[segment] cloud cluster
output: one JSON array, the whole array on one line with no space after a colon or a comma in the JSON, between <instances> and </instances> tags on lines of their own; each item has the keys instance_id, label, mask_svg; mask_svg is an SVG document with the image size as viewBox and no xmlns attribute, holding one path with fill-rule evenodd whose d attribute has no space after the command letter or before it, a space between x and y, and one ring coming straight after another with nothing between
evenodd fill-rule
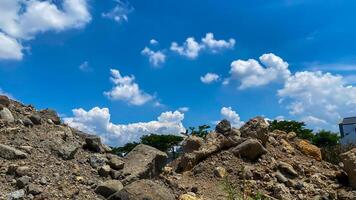
<instances>
[{"instance_id":1,"label":"cloud cluster","mask_svg":"<svg viewBox=\"0 0 356 200\"><path fill-rule=\"evenodd\" d=\"M254 59L242 60L237 60L232 62L230 72L231 76L228 80L237 80L240 82L239 89L244 89L248 88L261 86L266 85L272 82L282 82L289 77L291 73L288 68L288 63L283 61L281 58L271 53L265 54L259 57L260 63Z\"/></svg>"},{"instance_id":2,"label":"cloud cluster","mask_svg":"<svg viewBox=\"0 0 356 200\"><path fill-rule=\"evenodd\" d=\"M323 73L319 71L315 72L306 71L302 72L298 72L288 78L285 82L283 88L278 91L278 94L281 98L281 103L286 103L291 115L299 116L306 121L313 125L317 125L323 127L327 126L329 124L333 124L333 128L336 129L336 125L341 118L349 116L353 116L356 112L356 88L352 86L346 86L342 76L336 75L329 73Z\"/></svg>"},{"instance_id":3,"label":"cloud cluster","mask_svg":"<svg viewBox=\"0 0 356 200\"><path fill-rule=\"evenodd\" d=\"M166 57L166 55L161 51L154 51L147 47L145 47L141 52L141 54L148 57L149 58L149 62L154 66L157 67L162 64L165 63Z\"/></svg>"},{"instance_id":4,"label":"cloud cluster","mask_svg":"<svg viewBox=\"0 0 356 200\"><path fill-rule=\"evenodd\" d=\"M23 56L23 47L21 41L28 40L35 38L36 34L48 31L62 31L73 28L80 28L91 21L91 16L88 10L87 0L63 0L60 6L49 0L32 0L28 1L18 0L0 0L0 59L6 59L21 60Z\"/></svg>"},{"instance_id":5,"label":"cloud cluster","mask_svg":"<svg viewBox=\"0 0 356 200\"><path fill-rule=\"evenodd\" d=\"M245 122L241 121L239 114L230 107L222 107L220 111L221 116L225 119L226 119L230 122L233 127L237 127L237 128L241 127L244 123Z\"/></svg>"},{"instance_id":6,"label":"cloud cluster","mask_svg":"<svg viewBox=\"0 0 356 200\"><path fill-rule=\"evenodd\" d=\"M201 42L197 42L194 37L188 37L185 42L181 45L180 45L176 42L172 42L170 49L172 51L179 54L179 55L184 56L190 59L194 59L198 57L200 52L203 50L205 50L212 53L217 53L223 50L227 49L231 49L235 46L236 40L231 38L227 41L223 40L216 40L214 37L213 33L207 33L205 37L201 39Z\"/></svg>"},{"instance_id":7,"label":"cloud cluster","mask_svg":"<svg viewBox=\"0 0 356 200\"><path fill-rule=\"evenodd\" d=\"M210 83L218 81L220 77L218 77L220 76L214 73L208 73L206 74L205 75L200 77L201 82L203 82L205 84L210 84Z\"/></svg>"},{"instance_id":8,"label":"cloud cluster","mask_svg":"<svg viewBox=\"0 0 356 200\"><path fill-rule=\"evenodd\" d=\"M104 93L105 96L112 100L121 100L133 105L142 105L154 99L155 98L151 95L146 93L140 89L138 84L135 82L135 78L133 75L129 76L123 76L121 75L119 70L113 69L111 69L111 80L114 84L114 86L111 91L105 92Z\"/></svg>"},{"instance_id":9,"label":"cloud cluster","mask_svg":"<svg viewBox=\"0 0 356 200\"><path fill-rule=\"evenodd\" d=\"M128 21L128 15L134 10L132 6L129 3L129 2L119 0L115 0L116 4L116 5L113 9L108 12L102 13L102 17L106 18L111 19L119 23L124 21Z\"/></svg>"},{"instance_id":10,"label":"cloud cluster","mask_svg":"<svg viewBox=\"0 0 356 200\"><path fill-rule=\"evenodd\" d=\"M103 108L95 107L88 111L81 108L77 109L73 109L73 117L64 118L64 122L70 126L89 133L94 133L102 137L107 144L117 146L121 146L129 142L139 141L140 137L154 133L159 134L173 134L177 135L186 131L182 123L185 115L177 111L170 111L162 113L157 119L152 121L146 122L142 122L127 124L115 124L111 122L111 117L110 112L108 108Z\"/></svg>"}]
</instances>

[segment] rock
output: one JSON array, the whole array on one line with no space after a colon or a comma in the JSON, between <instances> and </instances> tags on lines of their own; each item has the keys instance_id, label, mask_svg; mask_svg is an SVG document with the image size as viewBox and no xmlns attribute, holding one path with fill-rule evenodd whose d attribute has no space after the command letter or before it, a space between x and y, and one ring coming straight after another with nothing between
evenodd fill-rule
<instances>
[{"instance_id":1,"label":"rock","mask_svg":"<svg viewBox=\"0 0 356 200\"><path fill-rule=\"evenodd\" d=\"M182 147L182 151L186 153L190 153L194 151L199 150L199 149L204 143L204 142L203 138L195 136L188 136L183 142Z\"/></svg>"},{"instance_id":2,"label":"rock","mask_svg":"<svg viewBox=\"0 0 356 200\"><path fill-rule=\"evenodd\" d=\"M102 143L100 137L94 136L91 135L91 136L86 137L85 140L86 144L85 142L84 148L89 149L91 151L101 153L110 152L111 150L110 148L103 144Z\"/></svg>"},{"instance_id":3,"label":"rock","mask_svg":"<svg viewBox=\"0 0 356 200\"><path fill-rule=\"evenodd\" d=\"M353 189L356 189L356 148L354 148L349 151L342 154L341 155L342 160L344 167L343 167L345 171L348 175L350 184Z\"/></svg>"},{"instance_id":4,"label":"rock","mask_svg":"<svg viewBox=\"0 0 356 200\"><path fill-rule=\"evenodd\" d=\"M144 180L139 180L132 183L126 186L120 191L112 195L107 199L109 200L174 200L175 198L171 190L170 190L163 185L155 182L151 180L147 180L143 179Z\"/></svg>"},{"instance_id":5,"label":"rock","mask_svg":"<svg viewBox=\"0 0 356 200\"><path fill-rule=\"evenodd\" d=\"M2 108L0 108L0 119L2 119L4 121L9 122L11 123L15 121L13 116L11 112L8 108L4 107Z\"/></svg>"},{"instance_id":6,"label":"rock","mask_svg":"<svg viewBox=\"0 0 356 200\"><path fill-rule=\"evenodd\" d=\"M300 151L304 154L312 157L318 161L320 161L322 160L321 149L316 146L311 144L305 140L301 140L297 142L297 146Z\"/></svg>"},{"instance_id":7,"label":"rock","mask_svg":"<svg viewBox=\"0 0 356 200\"><path fill-rule=\"evenodd\" d=\"M100 155L91 155L88 160L88 161L93 168L97 168L101 167L107 163L108 161L108 159L107 158Z\"/></svg>"},{"instance_id":8,"label":"rock","mask_svg":"<svg viewBox=\"0 0 356 200\"><path fill-rule=\"evenodd\" d=\"M16 172L15 172L18 177L26 176L30 175L30 168L26 166L21 166L16 168Z\"/></svg>"},{"instance_id":9,"label":"rock","mask_svg":"<svg viewBox=\"0 0 356 200\"><path fill-rule=\"evenodd\" d=\"M58 155L60 157L64 160L69 160L74 159L75 155L77 152L79 148L79 147L73 145L73 144L68 143L64 143L60 145L57 148L53 149Z\"/></svg>"},{"instance_id":10,"label":"rock","mask_svg":"<svg viewBox=\"0 0 356 200\"><path fill-rule=\"evenodd\" d=\"M34 195L38 195L42 193L43 191L41 187L37 185L33 184L30 183L27 188L27 192L30 194Z\"/></svg>"},{"instance_id":11,"label":"rock","mask_svg":"<svg viewBox=\"0 0 356 200\"><path fill-rule=\"evenodd\" d=\"M225 177L227 173L225 168L221 167L216 167L214 170L214 175L219 178L224 178Z\"/></svg>"},{"instance_id":12,"label":"rock","mask_svg":"<svg viewBox=\"0 0 356 200\"><path fill-rule=\"evenodd\" d=\"M294 199L292 195L290 193L289 189L283 184L278 184L274 186L273 190L274 196L281 200L292 199Z\"/></svg>"},{"instance_id":13,"label":"rock","mask_svg":"<svg viewBox=\"0 0 356 200\"><path fill-rule=\"evenodd\" d=\"M246 123L240 128L241 136L242 137L246 137L255 138L261 141L262 145L266 146L264 145L267 143L268 139L268 129L269 125L265 120L265 119L261 117L257 117L250 120Z\"/></svg>"},{"instance_id":14,"label":"rock","mask_svg":"<svg viewBox=\"0 0 356 200\"><path fill-rule=\"evenodd\" d=\"M24 199L25 195L25 191L24 189L20 189L20 190L15 191L9 194L8 196L8 200L20 200Z\"/></svg>"},{"instance_id":15,"label":"rock","mask_svg":"<svg viewBox=\"0 0 356 200\"><path fill-rule=\"evenodd\" d=\"M231 130L231 125L229 121L225 119L221 121L216 125L215 130L218 133L224 134L224 135L230 132Z\"/></svg>"},{"instance_id":16,"label":"rock","mask_svg":"<svg viewBox=\"0 0 356 200\"><path fill-rule=\"evenodd\" d=\"M26 118L25 118L21 121L23 121L24 126L29 127L33 127L34 125L33 123L30 119Z\"/></svg>"},{"instance_id":17,"label":"rock","mask_svg":"<svg viewBox=\"0 0 356 200\"><path fill-rule=\"evenodd\" d=\"M123 159L120 157L115 155L111 155L109 159L108 163L112 169L119 170L123 169L125 163Z\"/></svg>"},{"instance_id":18,"label":"rock","mask_svg":"<svg viewBox=\"0 0 356 200\"><path fill-rule=\"evenodd\" d=\"M11 164L10 166L9 164L6 174L13 175L15 175L16 171L16 169L19 167L17 165L13 164Z\"/></svg>"},{"instance_id":19,"label":"rock","mask_svg":"<svg viewBox=\"0 0 356 200\"><path fill-rule=\"evenodd\" d=\"M105 165L101 167L100 167L98 171L99 175L103 177L105 177L109 176L111 169L109 165Z\"/></svg>"},{"instance_id":20,"label":"rock","mask_svg":"<svg viewBox=\"0 0 356 200\"><path fill-rule=\"evenodd\" d=\"M196 197L197 196L193 193L186 193L188 194L184 194L179 197L179 200L202 200L200 198Z\"/></svg>"},{"instance_id":21,"label":"rock","mask_svg":"<svg viewBox=\"0 0 356 200\"><path fill-rule=\"evenodd\" d=\"M60 118L54 110L48 109L44 109L46 110L42 110L41 109L40 114L42 118L51 120L54 124L58 125L62 123L61 122Z\"/></svg>"},{"instance_id":22,"label":"rock","mask_svg":"<svg viewBox=\"0 0 356 200\"><path fill-rule=\"evenodd\" d=\"M294 140L292 139L296 138L297 134L294 132L289 132L287 135L287 139L290 140Z\"/></svg>"},{"instance_id":23,"label":"rock","mask_svg":"<svg viewBox=\"0 0 356 200\"><path fill-rule=\"evenodd\" d=\"M282 173L287 175L291 177L297 177L298 175L298 174L290 164L286 163L281 161L280 163L279 161L278 167L279 169Z\"/></svg>"},{"instance_id":24,"label":"rock","mask_svg":"<svg viewBox=\"0 0 356 200\"><path fill-rule=\"evenodd\" d=\"M95 189L95 193L96 193L106 198L107 198L113 194L122 190L123 188L123 186L121 182L117 180L109 180L102 183Z\"/></svg>"},{"instance_id":25,"label":"rock","mask_svg":"<svg viewBox=\"0 0 356 200\"><path fill-rule=\"evenodd\" d=\"M111 178L114 179L118 179L122 177L122 171L117 171L113 169L111 169L110 174Z\"/></svg>"},{"instance_id":26,"label":"rock","mask_svg":"<svg viewBox=\"0 0 356 200\"><path fill-rule=\"evenodd\" d=\"M0 157L6 159L10 160L19 159L23 159L27 158L27 154L19 150L9 146L2 144L0 144Z\"/></svg>"},{"instance_id":27,"label":"rock","mask_svg":"<svg viewBox=\"0 0 356 200\"><path fill-rule=\"evenodd\" d=\"M34 114L29 117L29 118L32 122L34 125L40 125L42 122L42 120L40 116L36 114Z\"/></svg>"},{"instance_id":28,"label":"rock","mask_svg":"<svg viewBox=\"0 0 356 200\"><path fill-rule=\"evenodd\" d=\"M290 154L294 154L294 149L285 139L281 139L280 142L282 146L284 151Z\"/></svg>"},{"instance_id":29,"label":"rock","mask_svg":"<svg viewBox=\"0 0 356 200\"><path fill-rule=\"evenodd\" d=\"M16 186L20 189L22 189L26 187L28 185L30 181L30 177L26 176L21 176L23 177L18 178L16 182Z\"/></svg>"},{"instance_id":30,"label":"rock","mask_svg":"<svg viewBox=\"0 0 356 200\"><path fill-rule=\"evenodd\" d=\"M275 174L275 176L280 183L285 183L289 180L279 171L278 170Z\"/></svg>"},{"instance_id":31,"label":"rock","mask_svg":"<svg viewBox=\"0 0 356 200\"><path fill-rule=\"evenodd\" d=\"M1 95L0 96L0 107L1 105L7 107L10 105L11 101L10 100L7 96Z\"/></svg>"},{"instance_id":32,"label":"rock","mask_svg":"<svg viewBox=\"0 0 356 200\"><path fill-rule=\"evenodd\" d=\"M129 175L124 179L129 182L136 179L148 178L152 178L158 175L167 162L167 154L152 147L144 144L140 144L134 148L131 152L129 152L125 158L126 161L123 170L123 175Z\"/></svg>"},{"instance_id":33,"label":"rock","mask_svg":"<svg viewBox=\"0 0 356 200\"><path fill-rule=\"evenodd\" d=\"M249 139L244 142L240 144L232 150L232 151L235 156L243 157L241 158L246 158L249 160L254 161L258 158L263 154L267 153L267 151L258 140L254 139Z\"/></svg>"}]
</instances>

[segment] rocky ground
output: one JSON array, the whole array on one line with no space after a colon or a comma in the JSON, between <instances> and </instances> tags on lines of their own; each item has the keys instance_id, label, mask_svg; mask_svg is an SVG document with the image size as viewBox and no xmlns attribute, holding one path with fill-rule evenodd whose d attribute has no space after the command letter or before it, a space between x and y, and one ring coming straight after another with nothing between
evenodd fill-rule
<instances>
[{"instance_id":1,"label":"rocky ground","mask_svg":"<svg viewBox=\"0 0 356 200\"><path fill-rule=\"evenodd\" d=\"M224 119L217 125L216 130L208 134L205 139L192 136L187 137L182 145L183 153L179 158L167 164L167 154L149 146L139 145L123 158L110 153L111 149L101 143L99 138L86 134L62 124L56 113L50 109L39 111L29 105L24 105L0 95L0 199L62 199L157 200L168 200L172 199L191 200L247 199L251 197L266 199L356 199L356 148L342 155L344 161L338 165L334 165L322 160L320 149L303 140L299 140L294 133L287 133L280 131L269 132L267 123L261 118L254 118L239 129L231 128L230 123Z\"/></svg>"}]
</instances>

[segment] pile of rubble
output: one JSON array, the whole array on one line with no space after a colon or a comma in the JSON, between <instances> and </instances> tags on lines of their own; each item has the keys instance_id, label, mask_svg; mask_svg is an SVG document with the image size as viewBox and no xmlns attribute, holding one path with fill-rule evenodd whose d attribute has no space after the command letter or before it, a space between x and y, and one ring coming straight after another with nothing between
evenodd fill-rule
<instances>
[{"instance_id":1,"label":"pile of rubble","mask_svg":"<svg viewBox=\"0 0 356 200\"><path fill-rule=\"evenodd\" d=\"M295 133L286 133L282 131L268 132L268 125L263 118L254 118L239 129L232 128L229 122L224 120L217 125L216 129L203 138L192 136L187 137L182 144L183 153L179 158L167 164L167 154L147 145L138 145L123 158L110 153L111 149L102 143L98 137L86 134L62 124L55 111L49 109L38 111L33 108L0 95L0 199L83 199L134 200L213 200L260 196L266 199L356 199L356 148L342 155L344 162L339 165L334 165L322 160L320 149L306 141L298 139Z\"/></svg>"}]
</instances>

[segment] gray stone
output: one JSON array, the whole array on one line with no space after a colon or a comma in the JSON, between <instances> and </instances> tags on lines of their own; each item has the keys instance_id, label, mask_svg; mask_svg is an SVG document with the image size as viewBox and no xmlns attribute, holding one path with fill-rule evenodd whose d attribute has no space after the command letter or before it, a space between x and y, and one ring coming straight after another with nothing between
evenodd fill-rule
<instances>
[{"instance_id":1,"label":"gray stone","mask_svg":"<svg viewBox=\"0 0 356 200\"><path fill-rule=\"evenodd\" d=\"M18 177L26 176L30 175L30 168L26 166L21 166L16 168L16 172L15 172Z\"/></svg>"},{"instance_id":2,"label":"gray stone","mask_svg":"<svg viewBox=\"0 0 356 200\"><path fill-rule=\"evenodd\" d=\"M109 165L105 165L101 167L100 167L98 171L99 175L103 177L105 177L109 176L111 169Z\"/></svg>"},{"instance_id":3,"label":"gray stone","mask_svg":"<svg viewBox=\"0 0 356 200\"><path fill-rule=\"evenodd\" d=\"M42 118L48 119L52 121L53 123L57 125L61 124L61 122L60 118L54 110L50 109L44 109L46 110L42 110L39 112Z\"/></svg>"},{"instance_id":4,"label":"gray stone","mask_svg":"<svg viewBox=\"0 0 356 200\"><path fill-rule=\"evenodd\" d=\"M9 122L11 123L15 121L13 116L11 112L8 108L4 107L1 109L0 107L0 119L2 119L4 121Z\"/></svg>"},{"instance_id":5,"label":"gray stone","mask_svg":"<svg viewBox=\"0 0 356 200\"><path fill-rule=\"evenodd\" d=\"M247 137L251 138L255 138L261 141L262 145L266 146L265 145L267 142L269 137L268 135L268 131L269 125L265 120L265 119L261 117L257 117L250 120L246 123L240 128L241 136L247 138Z\"/></svg>"},{"instance_id":6,"label":"gray stone","mask_svg":"<svg viewBox=\"0 0 356 200\"><path fill-rule=\"evenodd\" d=\"M59 156L64 160L69 160L74 159L75 155L77 152L79 148L79 147L69 144L63 144L59 146L55 151L57 152L58 156Z\"/></svg>"},{"instance_id":7,"label":"gray stone","mask_svg":"<svg viewBox=\"0 0 356 200\"><path fill-rule=\"evenodd\" d=\"M85 142L86 142L84 146L85 148L90 150L91 151L101 153L109 152L112 150L109 147L104 144L102 144L100 137L89 135L91 136L89 136L85 138Z\"/></svg>"},{"instance_id":8,"label":"gray stone","mask_svg":"<svg viewBox=\"0 0 356 200\"><path fill-rule=\"evenodd\" d=\"M111 195L122 190L123 188L123 186L121 182L117 180L109 180L102 183L95 189L95 193L96 193L106 198L107 198Z\"/></svg>"},{"instance_id":9,"label":"gray stone","mask_svg":"<svg viewBox=\"0 0 356 200\"><path fill-rule=\"evenodd\" d=\"M24 126L29 127L33 127L34 125L33 123L30 119L26 118L25 118L21 121L23 121Z\"/></svg>"},{"instance_id":10,"label":"gray stone","mask_svg":"<svg viewBox=\"0 0 356 200\"><path fill-rule=\"evenodd\" d=\"M215 131L219 133L224 134L224 135L230 132L231 130L231 123L227 120L225 119L221 121L216 125Z\"/></svg>"},{"instance_id":11,"label":"gray stone","mask_svg":"<svg viewBox=\"0 0 356 200\"><path fill-rule=\"evenodd\" d=\"M26 176L21 176L23 177L18 178L16 182L16 186L20 189L22 189L26 187L28 185L30 181L30 177Z\"/></svg>"},{"instance_id":12,"label":"gray stone","mask_svg":"<svg viewBox=\"0 0 356 200\"><path fill-rule=\"evenodd\" d=\"M293 166L292 166L289 164L281 161L280 163L279 161L278 167L280 171L284 174L288 175L289 177L293 177L293 178L298 176L298 173L294 170Z\"/></svg>"},{"instance_id":13,"label":"gray stone","mask_svg":"<svg viewBox=\"0 0 356 200\"><path fill-rule=\"evenodd\" d=\"M120 157L112 155L113 156L110 156L108 163L112 169L119 170L123 169L125 163L123 159Z\"/></svg>"},{"instance_id":14,"label":"gray stone","mask_svg":"<svg viewBox=\"0 0 356 200\"><path fill-rule=\"evenodd\" d=\"M349 182L352 188L355 189L356 189L356 148L353 148L353 149L349 151L342 154L341 155L342 160L344 167L345 172L347 173L349 178Z\"/></svg>"},{"instance_id":15,"label":"gray stone","mask_svg":"<svg viewBox=\"0 0 356 200\"><path fill-rule=\"evenodd\" d=\"M285 183L289 180L279 171L277 171L275 175L275 176L279 182L284 183Z\"/></svg>"},{"instance_id":16,"label":"gray stone","mask_svg":"<svg viewBox=\"0 0 356 200\"><path fill-rule=\"evenodd\" d=\"M23 189L19 190L13 192L8 195L8 200L20 200L24 199L25 195L25 190Z\"/></svg>"},{"instance_id":17,"label":"gray stone","mask_svg":"<svg viewBox=\"0 0 356 200\"><path fill-rule=\"evenodd\" d=\"M27 154L19 150L9 146L2 144L0 144L0 157L4 158L5 159L11 160L16 159L23 159L27 158Z\"/></svg>"},{"instance_id":18,"label":"gray stone","mask_svg":"<svg viewBox=\"0 0 356 200\"><path fill-rule=\"evenodd\" d=\"M29 117L29 118L32 122L32 123L36 125L40 125L42 122L42 120L40 116L36 114L34 114Z\"/></svg>"},{"instance_id":19,"label":"gray stone","mask_svg":"<svg viewBox=\"0 0 356 200\"><path fill-rule=\"evenodd\" d=\"M146 145L140 144L133 149L125 158L126 161L123 170L123 176L127 176L125 181L130 182L133 180L145 178L152 178L160 174L162 169L165 165L167 161L167 154L153 147Z\"/></svg>"},{"instance_id":20,"label":"gray stone","mask_svg":"<svg viewBox=\"0 0 356 200\"><path fill-rule=\"evenodd\" d=\"M106 164L107 161L108 163L108 159L106 157L99 155L91 155L88 160L88 161L93 168L97 168L101 167Z\"/></svg>"},{"instance_id":21,"label":"gray stone","mask_svg":"<svg viewBox=\"0 0 356 200\"><path fill-rule=\"evenodd\" d=\"M254 139L248 139L234 148L232 151L233 152L235 156L240 156L238 157L246 158L249 160L254 161L264 154L268 152L267 151L258 140Z\"/></svg>"},{"instance_id":22,"label":"gray stone","mask_svg":"<svg viewBox=\"0 0 356 200\"><path fill-rule=\"evenodd\" d=\"M175 198L172 191L161 184L159 184L151 180L140 180L132 183L123 188L121 191L115 193L108 198L108 200L174 200Z\"/></svg>"},{"instance_id":23,"label":"gray stone","mask_svg":"<svg viewBox=\"0 0 356 200\"><path fill-rule=\"evenodd\" d=\"M27 192L30 194L35 195L41 194L43 191L43 190L40 186L33 184L30 183L27 188Z\"/></svg>"}]
</instances>

